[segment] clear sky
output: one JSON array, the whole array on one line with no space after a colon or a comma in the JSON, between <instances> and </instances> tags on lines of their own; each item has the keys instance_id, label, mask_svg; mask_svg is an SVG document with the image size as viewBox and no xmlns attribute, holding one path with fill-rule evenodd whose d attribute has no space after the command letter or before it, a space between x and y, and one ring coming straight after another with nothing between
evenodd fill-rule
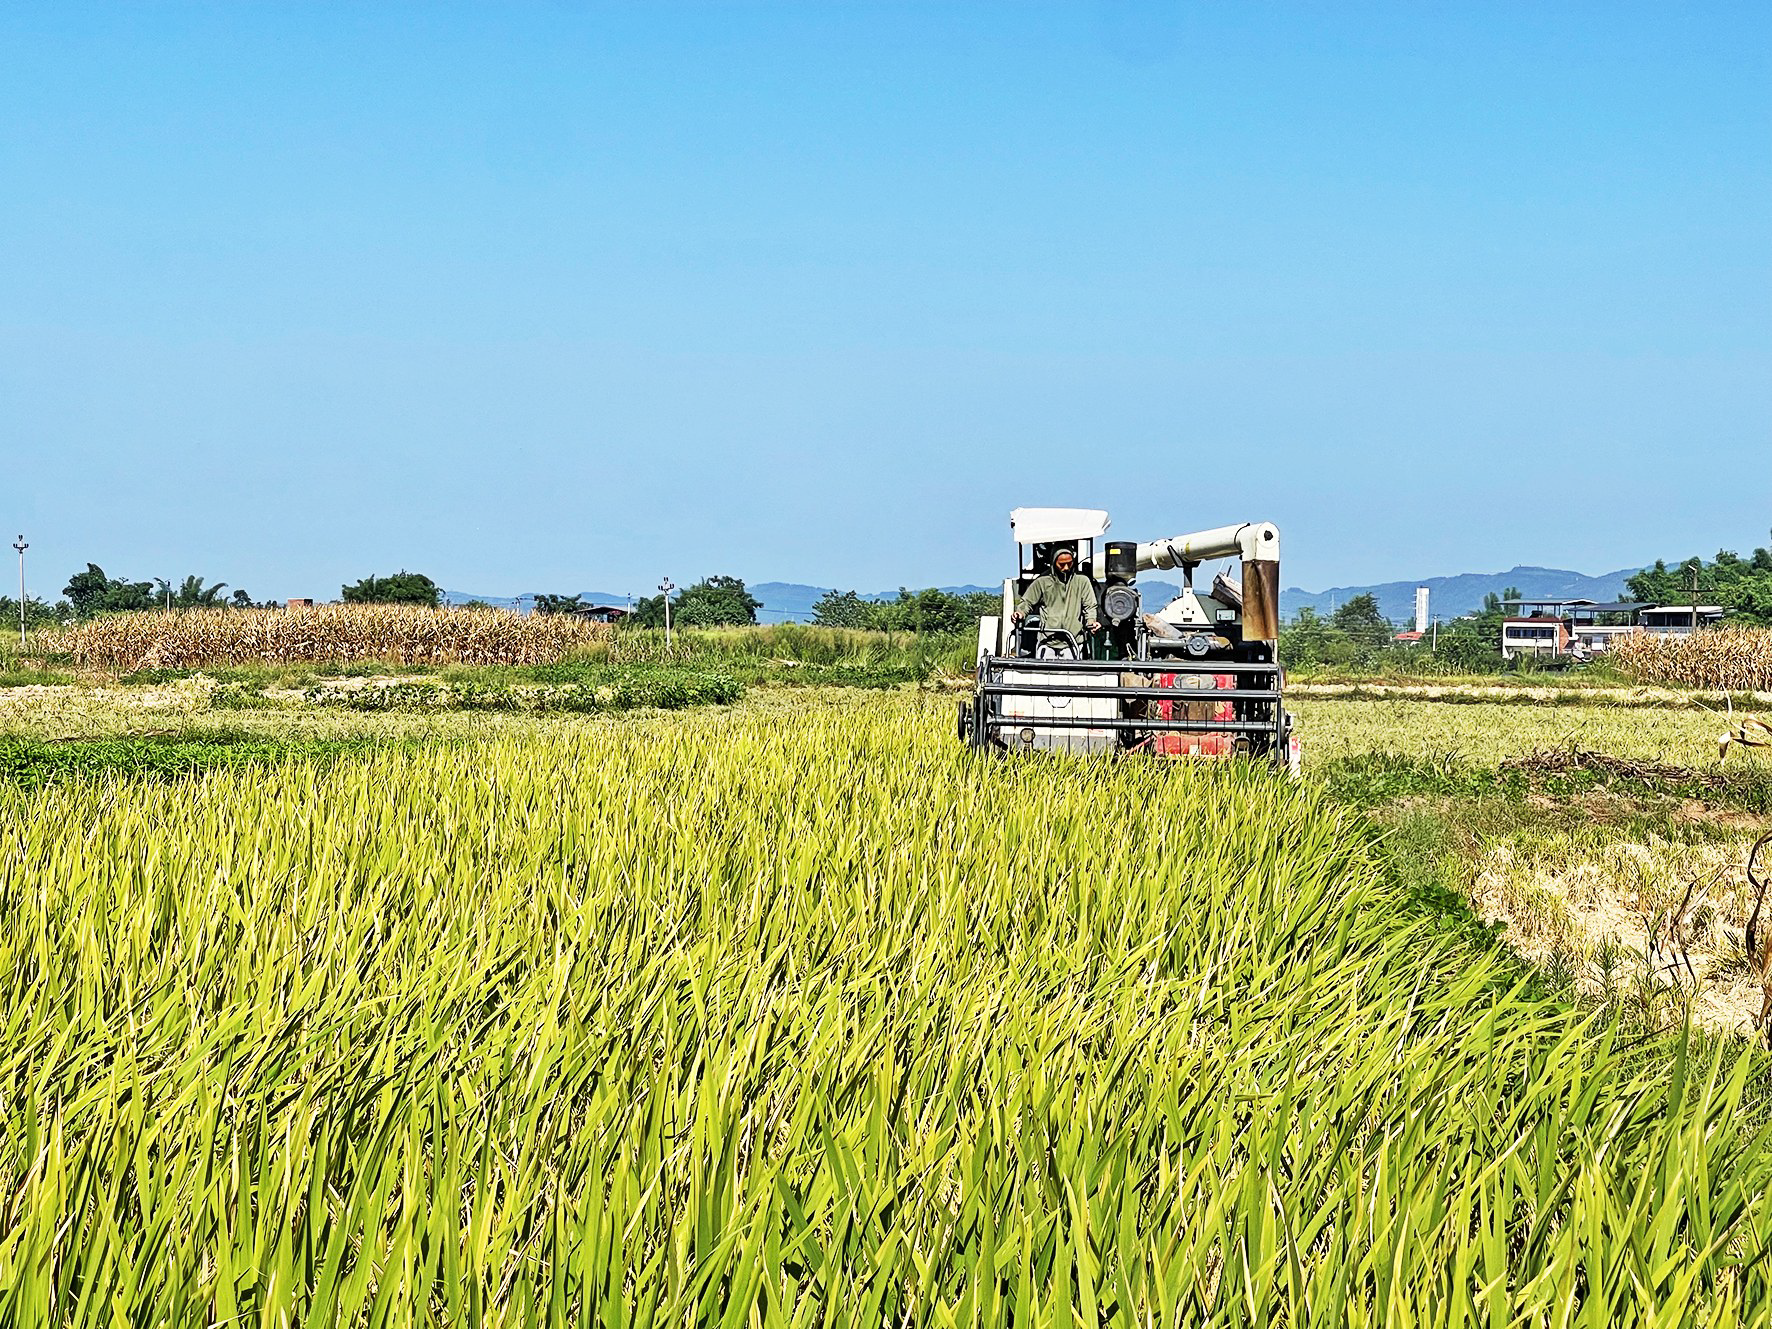
<instances>
[{"instance_id":1,"label":"clear sky","mask_svg":"<svg viewBox=\"0 0 1772 1329\"><path fill-rule=\"evenodd\" d=\"M0 16L0 525L29 537L35 584L53 593L87 559L136 578L201 573L267 596L336 596L341 581L405 566L477 593L647 587L717 573L865 589L996 578L1012 555L1005 513L1018 503L1107 506L1121 535L1153 537L1245 519L1275 519L1287 538L1286 584L1316 587L1539 563L1591 572L1766 541L1772 521L1772 4L1311 3L695 4L83 4L9 2Z\"/></svg>"}]
</instances>

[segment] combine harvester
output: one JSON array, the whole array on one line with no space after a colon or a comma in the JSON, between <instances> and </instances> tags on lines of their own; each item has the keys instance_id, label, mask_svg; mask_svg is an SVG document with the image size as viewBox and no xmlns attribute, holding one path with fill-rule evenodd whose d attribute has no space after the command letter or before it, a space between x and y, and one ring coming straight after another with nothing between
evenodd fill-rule
<instances>
[{"instance_id":1,"label":"combine harvester","mask_svg":"<svg viewBox=\"0 0 1772 1329\"><path fill-rule=\"evenodd\" d=\"M1020 507L1010 514L1020 554L1019 574L1003 582L1002 611L980 619L975 694L959 708L958 737L976 749L1001 751L1136 752L1179 757L1251 757L1298 769L1298 746L1283 702L1283 672L1277 658L1280 532L1272 523L1251 523L1145 542L1106 540L1110 517L1104 510ZM1040 623L1037 607L1018 623L1014 611L1035 578L1052 571L1065 550L1075 559L1073 577L1087 579L1096 593L1100 631L1080 633ZM1169 603L1148 613L1135 579L1142 571L1180 568L1183 590ZM1218 575L1205 595L1194 590L1194 571L1203 561L1239 558L1241 580Z\"/></svg>"}]
</instances>

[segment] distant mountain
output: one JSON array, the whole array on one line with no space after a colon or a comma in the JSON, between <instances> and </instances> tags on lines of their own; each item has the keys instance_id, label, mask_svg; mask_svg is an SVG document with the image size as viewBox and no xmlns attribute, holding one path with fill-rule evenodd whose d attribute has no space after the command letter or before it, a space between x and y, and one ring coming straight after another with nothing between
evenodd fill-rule
<instances>
[{"instance_id":1,"label":"distant mountain","mask_svg":"<svg viewBox=\"0 0 1772 1329\"><path fill-rule=\"evenodd\" d=\"M460 605L475 601L495 607L528 609L533 603L536 593L524 593L518 596L501 596L446 590L441 593L445 605ZM588 605L595 604L624 606L629 603L627 594L593 590L579 592L582 602Z\"/></svg>"},{"instance_id":2,"label":"distant mountain","mask_svg":"<svg viewBox=\"0 0 1772 1329\"><path fill-rule=\"evenodd\" d=\"M829 589L790 583L768 582L748 587L752 594L764 604L764 610L758 615L761 621L809 621L816 603ZM1159 581L1142 581L1138 584L1145 593L1145 600L1164 604L1178 592L1178 588L1168 583ZM995 594L1000 592L1000 584L988 586L970 584L942 586L938 589L954 594L986 593ZM862 599L874 601L894 600L897 596L898 590L862 593Z\"/></svg>"},{"instance_id":3,"label":"distant mountain","mask_svg":"<svg viewBox=\"0 0 1772 1329\"><path fill-rule=\"evenodd\" d=\"M1415 589L1426 585L1430 592L1430 615L1444 620L1480 609L1488 593L1502 594L1509 587L1517 588L1524 596L1551 599L1588 599L1608 603L1626 598L1625 581L1640 569L1625 569L1594 577L1566 570L1518 566L1507 572L1492 574L1469 573L1371 585L1334 587L1317 593L1287 587L1281 594L1282 615L1289 618L1306 606L1325 614L1354 596L1368 593L1375 596L1382 614L1396 624L1412 624Z\"/></svg>"},{"instance_id":4,"label":"distant mountain","mask_svg":"<svg viewBox=\"0 0 1772 1329\"><path fill-rule=\"evenodd\" d=\"M763 606L758 615L759 622L810 621L816 603L830 588L795 583L765 582L746 585L747 589ZM503 597L445 590L443 597L445 604L458 605L474 600L504 608L520 607L527 609L533 602L533 592L517 597ZM1165 581L1141 580L1139 584L1147 605L1165 605L1180 589ZM627 594L596 590L578 592L584 604L628 605ZM996 594L1001 586L953 585L939 588L956 595L980 591ZM862 599L879 601L896 599L898 590L863 593Z\"/></svg>"},{"instance_id":5,"label":"distant mountain","mask_svg":"<svg viewBox=\"0 0 1772 1329\"><path fill-rule=\"evenodd\" d=\"M1527 597L1616 601L1626 597L1625 581L1639 569L1626 569L1593 577L1567 570L1520 566L1506 572L1491 574L1469 573L1371 585L1338 586L1317 593L1289 587L1281 595L1282 614L1289 618L1308 605L1324 615L1357 594L1370 593L1377 598L1381 613L1393 622L1403 626L1412 620L1416 586L1430 588L1430 613L1444 620L1480 609L1486 594L1516 587ZM759 622L810 621L816 601L831 588L797 583L762 582L747 587L762 604ZM534 596L502 597L445 590L444 603L461 604L473 599L501 607L529 607ZM1177 585L1164 581L1141 579L1138 583L1147 607L1160 607L1180 592ZM601 590L579 591L583 604L628 605L628 594ZM940 587L950 593L996 592L999 587L969 584ZM897 589L862 594L868 600L890 600L897 596Z\"/></svg>"}]
</instances>

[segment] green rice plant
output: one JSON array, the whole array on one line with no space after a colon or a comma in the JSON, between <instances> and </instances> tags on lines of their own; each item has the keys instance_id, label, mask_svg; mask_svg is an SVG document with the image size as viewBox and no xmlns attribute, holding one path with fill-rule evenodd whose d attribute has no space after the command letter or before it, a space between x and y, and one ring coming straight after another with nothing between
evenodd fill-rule
<instances>
[{"instance_id":1,"label":"green rice plant","mask_svg":"<svg viewBox=\"0 0 1772 1329\"><path fill-rule=\"evenodd\" d=\"M461 743L151 784L113 779L0 790L0 975L0 1318L8 1323L894 1325L1735 1324L1767 1304L1772 1129L1757 1120L1762 1062L1733 1042L1646 1044L1536 991L1503 952L1439 930L1409 904L1365 825L1306 784L1235 766L975 758L913 707L848 704L573 725L507 718Z\"/></svg>"},{"instance_id":2,"label":"green rice plant","mask_svg":"<svg viewBox=\"0 0 1772 1329\"><path fill-rule=\"evenodd\" d=\"M53 671L34 667L15 661L0 659L0 688L63 686L74 682L71 676Z\"/></svg>"},{"instance_id":3,"label":"green rice plant","mask_svg":"<svg viewBox=\"0 0 1772 1329\"><path fill-rule=\"evenodd\" d=\"M109 738L50 743L14 736L0 737L0 783L26 789L68 780L141 779L165 780L184 779L217 767L256 767L289 759L333 760L385 742L372 736L330 739L274 737L238 729L217 729L138 737Z\"/></svg>"},{"instance_id":4,"label":"green rice plant","mask_svg":"<svg viewBox=\"0 0 1772 1329\"><path fill-rule=\"evenodd\" d=\"M316 684L303 691L303 699L310 704L364 712L434 712L454 710L498 712L567 712L586 713L648 709L675 710L693 706L731 704L744 695L744 686L726 672L650 666L604 667L593 670L582 666L570 674L576 681L537 686L476 677L471 671L458 671L446 680L429 679L344 687Z\"/></svg>"}]
</instances>

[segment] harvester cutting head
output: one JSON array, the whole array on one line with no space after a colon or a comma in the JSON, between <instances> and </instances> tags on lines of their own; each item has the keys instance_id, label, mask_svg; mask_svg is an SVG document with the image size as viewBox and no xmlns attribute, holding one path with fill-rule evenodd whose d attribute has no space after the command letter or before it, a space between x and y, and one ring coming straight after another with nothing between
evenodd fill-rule
<instances>
[{"instance_id":1,"label":"harvester cutting head","mask_svg":"<svg viewBox=\"0 0 1772 1329\"><path fill-rule=\"evenodd\" d=\"M1011 513L1011 526L1021 554L1017 575L1004 581L1001 612L980 619L975 696L960 708L959 735L974 747L1007 751L1142 752L1166 756L1251 756L1297 767L1291 717L1282 706L1283 673L1277 658L1279 532L1271 523L1250 523L1148 542L1107 540L1108 513L1088 508L1020 508ZM1182 589L1159 607L1145 603L1137 574L1154 568L1180 570ZM1217 575L1204 593L1195 586L1195 570L1207 560L1237 558L1239 576ZM1059 566L1068 557L1075 571Z\"/></svg>"}]
</instances>

